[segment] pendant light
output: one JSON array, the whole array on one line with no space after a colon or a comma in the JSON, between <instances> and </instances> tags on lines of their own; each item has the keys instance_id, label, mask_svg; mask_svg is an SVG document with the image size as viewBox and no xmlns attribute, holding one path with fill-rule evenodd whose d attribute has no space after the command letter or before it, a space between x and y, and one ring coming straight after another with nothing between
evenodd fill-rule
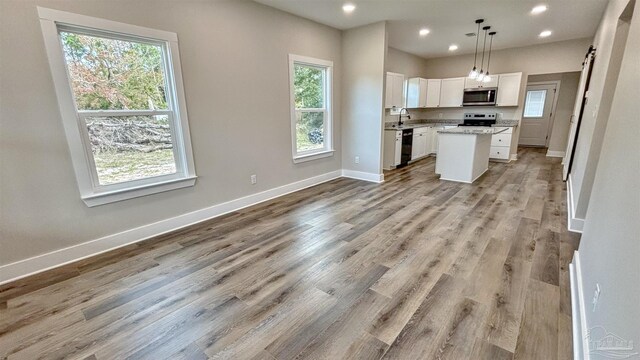
<instances>
[{"instance_id":1,"label":"pendant light","mask_svg":"<svg viewBox=\"0 0 640 360\"><path fill-rule=\"evenodd\" d=\"M467 76L471 79L475 79L478 75L478 73L476 65L477 58L478 42L480 28L480 24L484 22L484 19L478 19L474 22L477 24L476 40L476 44L474 58L474 63L473 68Z\"/></svg>"},{"instance_id":2,"label":"pendant light","mask_svg":"<svg viewBox=\"0 0 640 360\"><path fill-rule=\"evenodd\" d=\"M490 26L485 26L484 28L483 26L484 34L484 38L482 56L481 69L476 79L478 82L482 82L485 76L483 69L486 44L487 31L490 29Z\"/></svg>"},{"instance_id":3,"label":"pendant light","mask_svg":"<svg viewBox=\"0 0 640 360\"><path fill-rule=\"evenodd\" d=\"M490 44L488 58L487 66L487 70L485 74L485 76L482 81L485 83L487 83L491 81L491 77L489 73L490 59L491 58L492 46L493 36L497 33L495 32L491 32L489 33L490 39Z\"/></svg>"}]
</instances>

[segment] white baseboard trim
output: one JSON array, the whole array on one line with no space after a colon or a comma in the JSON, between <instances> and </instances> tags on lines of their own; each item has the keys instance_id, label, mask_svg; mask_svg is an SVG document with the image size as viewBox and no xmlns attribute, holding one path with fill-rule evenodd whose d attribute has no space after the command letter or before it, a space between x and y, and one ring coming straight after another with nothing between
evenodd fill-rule
<instances>
[{"instance_id":1,"label":"white baseboard trim","mask_svg":"<svg viewBox=\"0 0 640 360\"><path fill-rule=\"evenodd\" d=\"M343 169L342 172L342 176L344 177L361 180L378 183L384 182L384 174L379 174L363 172L351 170Z\"/></svg>"},{"instance_id":2,"label":"white baseboard trim","mask_svg":"<svg viewBox=\"0 0 640 360\"><path fill-rule=\"evenodd\" d=\"M587 339L586 309L584 299L579 252L575 251L572 263L569 265L571 294L572 320L573 346L574 360L589 360L589 352Z\"/></svg>"},{"instance_id":3,"label":"white baseboard trim","mask_svg":"<svg viewBox=\"0 0 640 360\"><path fill-rule=\"evenodd\" d=\"M564 158L565 156L565 151L554 151L548 150L546 154L547 157L557 157Z\"/></svg>"},{"instance_id":4,"label":"white baseboard trim","mask_svg":"<svg viewBox=\"0 0 640 360\"><path fill-rule=\"evenodd\" d=\"M0 285L93 256L144 240L197 223L207 220L278 197L332 180L344 176L342 170L338 170L306 179L226 202L128 230L76 245L0 266Z\"/></svg>"},{"instance_id":5,"label":"white baseboard trim","mask_svg":"<svg viewBox=\"0 0 640 360\"><path fill-rule=\"evenodd\" d=\"M517 152L516 154L511 154L510 157L509 161L516 161L518 158Z\"/></svg>"},{"instance_id":6,"label":"white baseboard trim","mask_svg":"<svg viewBox=\"0 0 640 360\"><path fill-rule=\"evenodd\" d=\"M573 196L572 187L571 174L568 175L567 182L567 205L568 209L567 213L568 219L567 223L568 225L568 230L573 232L582 233L584 225L584 219L577 218L574 216L575 212L575 208Z\"/></svg>"}]
</instances>

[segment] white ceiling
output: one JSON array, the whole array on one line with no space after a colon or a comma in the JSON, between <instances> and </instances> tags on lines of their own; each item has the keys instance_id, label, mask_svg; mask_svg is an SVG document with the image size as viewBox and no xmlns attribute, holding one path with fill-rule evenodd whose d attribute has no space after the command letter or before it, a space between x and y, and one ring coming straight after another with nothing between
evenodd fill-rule
<instances>
[{"instance_id":1,"label":"white ceiling","mask_svg":"<svg viewBox=\"0 0 640 360\"><path fill-rule=\"evenodd\" d=\"M475 37L466 37L465 33L476 32L475 18L485 18L485 25L490 25L497 34L494 39L494 50L594 36L608 0L431 0L254 0L260 3L342 30L380 21L388 20L389 46L427 58L447 56L457 54L473 53L475 49ZM550 8L544 13L537 15L530 14L531 8L542 3ZM358 8L351 14L343 14L342 5L347 2L355 4ZM553 30L553 35L543 39L537 36L542 30ZM419 37L418 32L421 27L427 27L431 32L425 37ZM456 43L460 48L455 52L448 52L448 46Z\"/></svg>"}]
</instances>

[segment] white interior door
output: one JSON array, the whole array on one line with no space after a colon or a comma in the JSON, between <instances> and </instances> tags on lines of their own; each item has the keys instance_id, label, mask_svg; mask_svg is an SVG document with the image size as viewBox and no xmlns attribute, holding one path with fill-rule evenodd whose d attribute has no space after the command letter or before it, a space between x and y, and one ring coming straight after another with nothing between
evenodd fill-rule
<instances>
[{"instance_id":1,"label":"white interior door","mask_svg":"<svg viewBox=\"0 0 640 360\"><path fill-rule=\"evenodd\" d=\"M590 52L587 56L584 63L579 83L577 96L570 122L570 126L569 135L567 143L567 147L563 161L563 180L567 180L573 156L574 148L578 132L579 125L582 114L582 110L586 101L589 78L594 56L594 52Z\"/></svg>"},{"instance_id":2,"label":"white interior door","mask_svg":"<svg viewBox=\"0 0 640 360\"><path fill-rule=\"evenodd\" d=\"M549 128L556 88L556 84L548 84L546 85L533 85L527 86L523 117L521 123L521 130L519 144L530 146L546 146L548 136Z\"/></svg>"}]
</instances>

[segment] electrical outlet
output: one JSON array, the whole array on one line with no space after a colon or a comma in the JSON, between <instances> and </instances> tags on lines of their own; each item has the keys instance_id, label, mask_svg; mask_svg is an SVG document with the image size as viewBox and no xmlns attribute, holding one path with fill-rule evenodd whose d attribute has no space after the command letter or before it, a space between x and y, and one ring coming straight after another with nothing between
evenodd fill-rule
<instances>
[{"instance_id":1,"label":"electrical outlet","mask_svg":"<svg viewBox=\"0 0 640 360\"><path fill-rule=\"evenodd\" d=\"M355 156L355 163L358 164L360 163L360 159L359 156Z\"/></svg>"},{"instance_id":2,"label":"electrical outlet","mask_svg":"<svg viewBox=\"0 0 640 360\"><path fill-rule=\"evenodd\" d=\"M594 292L593 301L592 299L593 310L595 313L596 308L599 298L601 292L598 282L596 285L596 288Z\"/></svg>"},{"instance_id":3,"label":"electrical outlet","mask_svg":"<svg viewBox=\"0 0 640 360\"><path fill-rule=\"evenodd\" d=\"M252 185L253 183L253 185L257 184L257 175L253 174L255 175L251 175L250 180Z\"/></svg>"}]
</instances>

